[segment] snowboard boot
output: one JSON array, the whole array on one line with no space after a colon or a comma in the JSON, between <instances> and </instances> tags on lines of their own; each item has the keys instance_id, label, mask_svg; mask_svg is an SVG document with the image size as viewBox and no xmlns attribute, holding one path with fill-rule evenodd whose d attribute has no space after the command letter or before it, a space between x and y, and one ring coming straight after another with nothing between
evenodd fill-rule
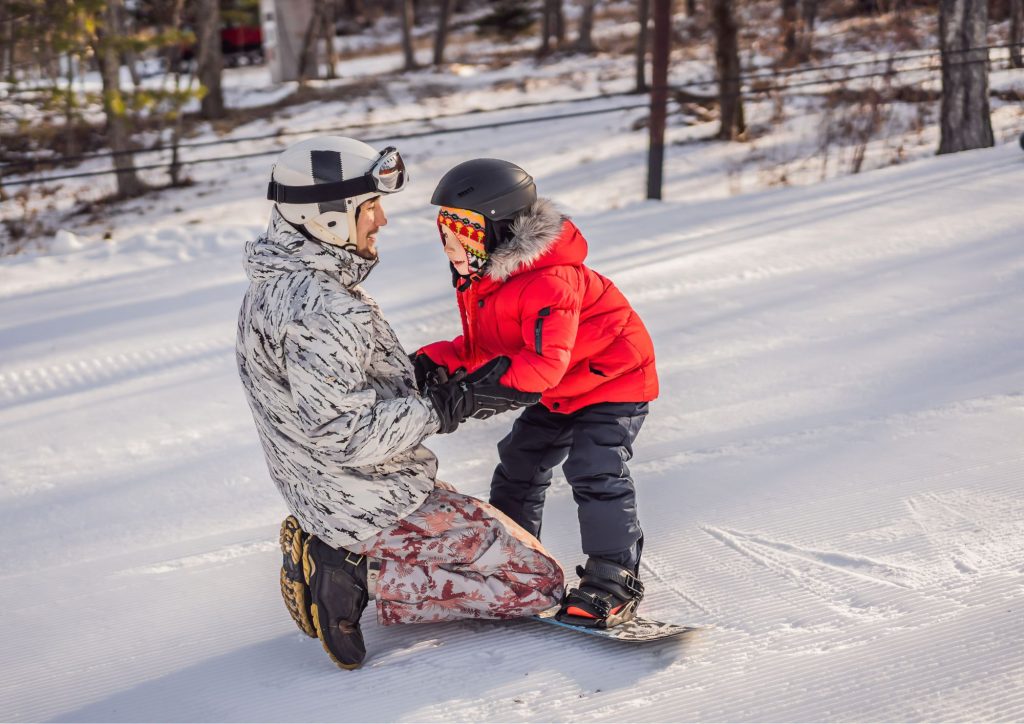
<instances>
[{"instance_id":1,"label":"snowboard boot","mask_svg":"<svg viewBox=\"0 0 1024 724\"><path fill-rule=\"evenodd\" d=\"M345 669L356 669L362 664L366 654L360 623L361 616L368 603L367 576L368 566L366 557L343 549L334 549L314 536L310 536L305 543L303 551L303 569L310 592L312 622L324 649L338 666Z\"/></svg>"},{"instance_id":2,"label":"snowboard boot","mask_svg":"<svg viewBox=\"0 0 1024 724\"><path fill-rule=\"evenodd\" d=\"M280 573L280 582L281 594L289 614L303 633L313 638L317 638L310 607L310 591L304 576L302 564L303 543L310 537L301 528L295 516L289 515L281 524L279 540L283 558L283 562Z\"/></svg>"},{"instance_id":3,"label":"snowboard boot","mask_svg":"<svg viewBox=\"0 0 1024 724\"><path fill-rule=\"evenodd\" d=\"M633 571L616 563L601 558L589 557L585 567L577 566L577 573L580 577L579 586L570 590L563 598L561 607L555 617L560 622L584 627L611 628L634 618L638 606L644 595L644 587Z\"/></svg>"}]
</instances>

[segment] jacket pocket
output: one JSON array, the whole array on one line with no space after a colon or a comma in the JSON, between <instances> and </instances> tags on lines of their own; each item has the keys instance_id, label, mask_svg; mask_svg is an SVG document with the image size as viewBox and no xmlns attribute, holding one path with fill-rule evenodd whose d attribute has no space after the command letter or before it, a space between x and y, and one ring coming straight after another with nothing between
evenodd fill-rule
<instances>
[{"instance_id":1,"label":"jacket pocket","mask_svg":"<svg viewBox=\"0 0 1024 724\"><path fill-rule=\"evenodd\" d=\"M550 315L550 307L543 307L538 313L538 317L535 323L535 351L538 355L542 355L543 324L544 318Z\"/></svg>"}]
</instances>

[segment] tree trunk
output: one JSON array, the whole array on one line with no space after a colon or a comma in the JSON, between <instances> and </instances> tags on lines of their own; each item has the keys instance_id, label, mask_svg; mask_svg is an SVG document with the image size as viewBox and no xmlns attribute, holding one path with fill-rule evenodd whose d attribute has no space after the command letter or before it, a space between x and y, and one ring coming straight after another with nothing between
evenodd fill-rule
<instances>
[{"instance_id":1,"label":"tree trunk","mask_svg":"<svg viewBox=\"0 0 1024 724\"><path fill-rule=\"evenodd\" d=\"M649 148L647 194L648 199L662 199L662 190L664 149L664 139L666 120L668 70L671 47L671 0L653 0L654 30L652 62L652 83L649 130Z\"/></svg>"},{"instance_id":2,"label":"tree trunk","mask_svg":"<svg viewBox=\"0 0 1024 724\"><path fill-rule=\"evenodd\" d=\"M329 79L337 79L337 65L339 61L339 56L334 42L335 36L336 14L337 8L335 0L324 0L324 16L321 24L322 36L325 45L326 63L327 71L325 76Z\"/></svg>"},{"instance_id":3,"label":"tree trunk","mask_svg":"<svg viewBox=\"0 0 1024 724\"><path fill-rule=\"evenodd\" d=\"M435 39L433 63L436 66L443 64L447 39L448 29L452 8L452 0L439 0L438 23Z\"/></svg>"},{"instance_id":4,"label":"tree trunk","mask_svg":"<svg viewBox=\"0 0 1024 724\"><path fill-rule=\"evenodd\" d=\"M800 0L800 20L799 37L800 59L805 62L811 59L811 55L813 51L813 39L817 16L818 12L819 0Z\"/></svg>"},{"instance_id":5,"label":"tree trunk","mask_svg":"<svg viewBox=\"0 0 1024 724\"><path fill-rule=\"evenodd\" d=\"M589 54L595 51L592 35L596 0L583 0L576 49L580 52Z\"/></svg>"},{"instance_id":6,"label":"tree trunk","mask_svg":"<svg viewBox=\"0 0 1024 724\"><path fill-rule=\"evenodd\" d=\"M418 65L416 61L413 42L414 13L413 0L401 0L399 8L402 24L402 43L405 60L404 68L406 71L418 69Z\"/></svg>"},{"instance_id":7,"label":"tree trunk","mask_svg":"<svg viewBox=\"0 0 1024 724\"><path fill-rule=\"evenodd\" d=\"M543 0L541 12L542 13L541 24L541 42L538 55L542 57L545 56L551 52L551 38L553 34L553 8L555 0Z\"/></svg>"},{"instance_id":8,"label":"tree trunk","mask_svg":"<svg viewBox=\"0 0 1024 724\"><path fill-rule=\"evenodd\" d=\"M716 62L719 81L720 105L720 127L717 137L724 140L736 140L745 130L745 124L741 93L740 64L738 41L738 25L734 15L734 0L711 0L711 10L716 42Z\"/></svg>"},{"instance_id":9,"label":"tree trunk","mask_svg":"<svg viewBox=\"0 0 1024 724\"><path fill-rule=\"evenodd\" d=\"M126 106L120 87L120 55L117 50L116 42L121 35L119 21L123 0L107 0L107 5L97 23L94 50L100 67L103 92L103 107L106 118L108 142L113 153L112 161L116 172L117 196L123 198L138 196L147 189L135 171L130 134L131 128Z\"/></svg>"},{"instance_id":10,"label":"tree trunk","mask_svg":"<svg viewBox=\"0 0 1024 724\"><path fill-rule=\"evenodd\" d=\"M181 177L182 165L180 159L180 141L183 134L184 104L182 89L182 76L185 70L181 61L182 50L179 43L164 48L173 80L172 96L176 99L172 104L170 114L162 114L164 121L158 131L158 135L162 140L167 123L171 124L170 136L168 140L171 151L171 158L168 170L171 188L182 185ZM170 30L181 31L185 0L172 0L164 9L167 15L166 24L160 28L161 32ZM185 95L189 95L196 80L196 73L190 73Z\"/></svg>"},{"instance_id":11,"label":"tree trunk","mask_svg":"<svg viewBox=\"0 0 1024 724\"><path fill-rule=\"evenodd\" d=\"M171 132L171 161L169 166L170 186L175 187L182 185L181 174L182 166L180 160L180 142L183 132L183 122L184 114L180 105L176 111ZM177 69L174 73L174 94L180 93L181 83L181 71ZM191 89L192 81L192 76L189 78L189 89Z\"/></svg>"},{"instance_id":12,"label":"tree trunk","mask_svg":"<svg viewBox=\"0 0 1024 724\"><path fill-rule=\"evenodd\" d=\"M646 80L646 62L650 0L638 0L638 17L639 29L637 38L636 53L636 93L646 92L648 88Z\"/></svg>"},{"instance_id":13,"label":"tree trunk","mask_svg":"<svg viewBox=\"0 0 1024 724\"><path fill-rule=\"evenodd\" d=\"M1011 0L1010 5L1010 29L1008 42L1014 46L1010 48L1010 58L1012 67L1017 68L1024 68L1024 55L1021 45L1024 40L1024 0Z\"/></svg>"},{"instance_id":14,"label":"tree trunk","mask_svg":"<svg viewBox=\"0 0 1024 724\"><path fill-rule=\"evenodd\" d=\"M796 58L797 46L798 6L799 0L781 0L781 8L782 12L781 29L783 38L784 60L789 63Z\"/></svg>"},{"instance_id":15,"label":"tree trunk","mask_svg":"<svg viewBox=\"0 0 1024 724\"><path fill-rule=\"evenodd\" d=\"M205 92L201 100L200 117L207 119L216 119L225 117L225 109L221 81L223 62L221 43L221 20L218 0L197 0L196 6L197 34L197 77Z\"/></svg>"},{"instance_id":16,"label":"tree trunk","mask_svg":"<svg viewBox=\"0 0 1024 724\"><path fill-rule=\"evenodd\" d=\"M172 72L181 72L183 49L181 44L174 44L169 46L165 49L168 65ZM170 7L170 15L168 28L177 31L181 30L184 11L184 0L173 0Z\"/></svg>"},{"instance_id":17,"label":"tree trunk","mask_svg":"<svg viewBox=\"0 0 1024 724\"><path fill-rule=\"evenodd\" d=\"M552 3L553 9L554 33L557 43L560 45L564 44L566 36L566 25L563 4L562 0L556 0Z\"/></svg>"},{"instance_id":18,"label":"tree trunk","mask_svg":"<svg viewBox=\"0 0 1024 724\"><path fill-rule=\"evenodd\" d=\"M319 61L318 44L321 34L320 30L324 19L324 0L314 0L312 13L304 35L299 60L298 73L299 83L304 84L307 80L319 78Z\"/></svg>"},{"instance_id":19,"label":"tree trunk","mask_svg":"<svg viewBox=\"0 0 1024 724\"><path fill-rule=\"evenodd\" d=\"M142 79L139 73L138 64L138 54L129 46L125 45L121 54L123 63L128 70L133 86L133 90L138 90L142 83ZM134 22L123 6L119 10L120 15L119 20L119 26L124 37L127 37L134 34Z\"/></svg>"},{"instance_id":20,"label":"tree trunk","mask_svg":"<svg viewBox=\"0 0 1024 724\"><path fill-rule=\"evenodd\" d=\"M3 34L3 40L0 44L0 64L2 64L2 76L6 82L13 86L15 78L14 57L15 35L15 18L12 10L8 5L0 18L0 30Z\"/></svg>"},{"instance_id":21,"label":"tree trunk","mask_svg":"<svg viewBox=\"0 0 1024 724\"><path fill-rule=\"evenodd\" d=\"M64 99L65 107L65 127L68 131L65 135L65 142L64 151L67 156L75 155L77 151L74 128L76 124L76 98L74 92L75 68L76 56L69 51L66 55L66 94Z\"/></svg>"},{"instance_id":22,"label":"tree trunk","mask_svg":"<svg viewBox=\"0 0 1024 724\"><path fill-rule=\"evenodd\" d=\"M987 19L987 2L983 0L940 0L940 44L942 55L942 84L940 154L993 146L994 140L989 108L988 73L988 50L963 51L986 45Z\"/></svg>"}]
</instances>

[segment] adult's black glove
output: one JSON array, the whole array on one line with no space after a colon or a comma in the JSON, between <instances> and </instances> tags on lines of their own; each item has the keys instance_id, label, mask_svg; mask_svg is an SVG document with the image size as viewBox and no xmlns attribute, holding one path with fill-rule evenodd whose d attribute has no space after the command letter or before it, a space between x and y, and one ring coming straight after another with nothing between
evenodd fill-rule
<instances>
[{"instance_id":1,"label":"adult's black glove","mask_svg":"<svg viewBox=\"0 0 1024 724\"><path fill-rule=\"evenodd\" d=\"M467 401L468 416L478 419L486 419L496 414L535 404L540 400L542 394L520 391L502 384L498 382L512 364L509 358L503 356L495 358L465 378L462 383L471 391L472 397Z\"/></svg>"},{"instance_id":2,"label":"adult's black glove","mask_svg":"<svg viewBox=\"0 0 1024 724\"><path fill-rule=\"evenodd\" d=\"M427 355L423 353L413 353L408 356L413 365L416 385L418 390L425 391L427 385L440 369L446 371L443 366L435 362Z\"/></svg>"},{"instance_id":3,"label":"adult's black glove","mask_svg":"<svg viewBox=\"0 0 1024 724\"><path fill-rule=\"evenodd\" d=\"M439 433L447 434L455 431L460 423L468 417L470 400L472 394L464 384L465 371L460 369L456 374L442 382L428 384L422 394L429 399L440 420Z\"/></svg>"}]
</instances>

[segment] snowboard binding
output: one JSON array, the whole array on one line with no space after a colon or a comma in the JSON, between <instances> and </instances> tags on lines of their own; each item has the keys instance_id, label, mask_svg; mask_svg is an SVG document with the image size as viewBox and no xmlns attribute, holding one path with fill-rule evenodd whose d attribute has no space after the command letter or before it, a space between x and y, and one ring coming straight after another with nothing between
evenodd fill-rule
<instances>
[{"instance_id":1,"label":"snowboard binding","mask_svg":"<svg viewBox=\"0 0 1024 724\"><path fill-rule=\"evenodd\" d=\"M589 557L585 567L578 565L577 570L580 580L578 587L568 591L563 598L561 607L554 618L561 623L592 628L610 628L633 619L644 594L644 585L630 569L605 559Z\"/></svg>"}]
</instances>

